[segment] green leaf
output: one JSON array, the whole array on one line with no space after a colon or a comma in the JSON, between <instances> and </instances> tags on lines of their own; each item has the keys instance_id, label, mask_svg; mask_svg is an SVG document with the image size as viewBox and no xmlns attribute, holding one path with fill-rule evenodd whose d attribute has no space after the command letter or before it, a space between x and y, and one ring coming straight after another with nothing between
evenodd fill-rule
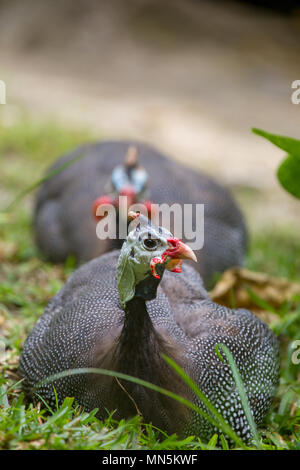
<instances>
[{"instance_id":1,"label":"green leaf","mask_svg":"<svg viewBox=\"0 0 300 470\"><path fill-rule=\"evenodd\" d=\"M285 151L289 154L300 159L300 140L298 140L293 138L282 136L270 133L266 131L256 128L252 128L252 131L256 134L261 136L265 138L278 147Z\"/></svg>"},{"instance_id":2,"label":"green leaf","mask_svg":"<svg viewBox=\"0 0 300 470\"><path fill-rule=\"evenodd\" d=\"M300 158L295 158L294 154L292 155L288 155L284 161L282 162L277 171L277 177L284 189L294 196L300 199Z\"/></svg>"}]
</instances>

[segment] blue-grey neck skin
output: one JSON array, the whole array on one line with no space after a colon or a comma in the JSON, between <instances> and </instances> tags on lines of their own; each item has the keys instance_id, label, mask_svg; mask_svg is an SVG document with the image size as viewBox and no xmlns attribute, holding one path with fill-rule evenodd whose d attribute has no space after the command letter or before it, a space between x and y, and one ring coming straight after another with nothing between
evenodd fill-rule
<instances>
[{"instance_id":1,"label":"blue-grey neck skin","mask_svg":"<svg viewBox=\"0 0 300 470\"><path fill-rule=\"evenodd\" d=\"M146 189L148 180L148 176L146 171L142 168L138 167L126 167L119 165L113 170L112 175L112 185L115 190L119 191L127 185L131 185L137 194L141 194Z\"/></svg>"}]
</instances>

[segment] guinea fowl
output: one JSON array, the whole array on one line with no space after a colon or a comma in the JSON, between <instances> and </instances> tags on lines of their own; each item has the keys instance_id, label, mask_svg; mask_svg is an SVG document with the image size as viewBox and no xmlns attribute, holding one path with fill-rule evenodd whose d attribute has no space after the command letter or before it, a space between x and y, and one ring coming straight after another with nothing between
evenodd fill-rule
<instances>
[{"instance_id":1,"label":"guinea fowl","mask_svg":"<svg viewBox=\"0 0 300 470\"><path fill-rule=\"evenodd\" d=\"M180 272L182 259L196 259L191 249L165 229L154 225L140 214L130 213L134 225L120 251L116 250L101 256L80 267L69 279L64 287L50 302L25 343L20 362L19 374L24 379L23 386L26 396L32 400L36 391L48 404L56 406L52 383L39 383L44 379L54 374L71 369L91 367L108 369L131 375L168 389L203 406L197 397L193 397L162 357L163 353L175 361L192 377L203 392L242 439L249 441L251 434L230 367L219 359L215 351L215 344L222 343L229 348L241 373L255 422L259 424L265 416L277 386L279 370L279 352L277 340L266 324L245 309L230 310L211 301L196 270L184 262L181 276L168 271ZM208 421L196 414L191 414L171 398L127 381L116 381L114 378L90 373L64 376L53 381L60 402L67 396L73 396L87 411L98 408L98 418L105 418L107 411L116 410L114 417L118 419L135 415L139 409L145 420L170 433L198 435L206 441L217 431Z\"/></svg>"},{"instance_id":2,"label":"guinea fowl","mask_svg":"<svg viewBox=\"0 0 300 470\"><path fill-rule=\"evenodd\" d=\"M128 209L131 202L143 202L148 207L151 201L157 205L164 204L205 204L205 219L204 230L205 244L203 249L196 251L198 261L197 267L206 285L212 278L215 273L222 272L231 266L243 264L247 238L243 216L228 190L207 175L192 170L179 162L172 161L154 148L144 143L125 141L107 141L82 147L58 160L50 170L56 170L62 165L78 157L82 157L64 170L44 182L37 195L34 222L37 243L41 251L52 261L64 261L70 254L75 256L79 263L84 262L111 250L121 248L124 239L114 239L98 240L94 215L97 207L109 202L117 206L118 195L128 196ZM184 242L192 241L182 236ZM127 219L127 209L124 213ZM169 229L174 232L172 225Z\"/></svg>"}]
</instances>

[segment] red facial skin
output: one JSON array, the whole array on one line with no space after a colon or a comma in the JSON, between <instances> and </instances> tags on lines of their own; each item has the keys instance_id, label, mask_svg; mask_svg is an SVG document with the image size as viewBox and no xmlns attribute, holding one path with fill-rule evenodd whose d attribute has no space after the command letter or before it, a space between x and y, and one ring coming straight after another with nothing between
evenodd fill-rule
<instances>
[{"instance_id":1,"label":"red facial skin","mask_svg":"<svg viewBox=\"0 0 300 470\"><path fill-rule=\"evenodd\" d=\"M93 203L92 210L93 215L96 221L99 221L104 218L106 214L102 216L97 216L96 214L98 206L110 204L114 206L119 209L119 199L117 196L114 200L110 195L102 195L96 199ZM127 206L125 209L125 211L130 208L133 204L137 203L137 195L133 188L129 185L127 185L119 192L118 196L123 196L127 197ZM148 200L149 201L143 201L139 203L144 205L147 211L148 218L151 219L155 215L157 211L157 207L152 201Z\"/></svg>"},{"instance_id":2,"label":"red facial skin","mask_svg":"<svg viewBox=\"0 0 300 470\"><path fill-rule=\"evenodd\" d=\"M172 246L163 253L172 258L180 258L180 256L182 253L182 243L180 239L176 238L171 238L167 239L168 243Z\"/></svg>"},{"instance_id":3,"label":"red facial skin","mask_svg":"<svg viewBox=\"0 0 300 470\"><path fill-rule=\"evenodd\" d=\"M170 269L173 272L181 273L181 268L182 260L180 260L181 251L181 246L179 242L182 242L177 238L168 238L167 241L171 247L164 251L161 257L156 257L151 260L150 267L151 271L153 275L156 279L160 279L160 276L156 272L156 268L155 270L157 264L162 264L166 262L167 258L171 258L171 261L169 262L170 266L174 265L174 267Z\"/></svg>"},{"instance_id":4,"label":"red facial skin","mask_svg":"<svg viewBox=\"0 0 300 470\"><path fill-rule=\"evenodd\" d=\"M146 207L147 211L148 218L151 220L157 212L157 208L156 204L155 204L150 200L146 200L148 201L143 201L142 204Z\"/></svg>"},{"instance_id":5,"label":"red facial skin","mask_svg":"<svg viewBox=\"0 0 300 470\"><path fill-rule=\"evenodd\" d=\"M155 268L157 264L164 264L169 257L170 261L167 262L166 267L167 269L173 272L180 273L181 269L182 259L190 259L194 261L197 261L196 257L192 250L179 239L177 238L169 238L167 240L170 246L167 250L166 249L160 257L156 257L151 260L150 267L151 271L153 275L156 279L160 279L160 276L156 272Z\"/></svg>"},{"instance_id":6,"label":"red facial skin","mask_svg":"<svg viewBox=\"0 0 300 470\"><path fill-rule=\"evenodd\" d=\"M160 279L160 276L156 272L155 268L157 264L162 264L169 260L166 264L167 269L173 272L180 273L181 271L182 259L189 259L198 262L195 254L189 246L185 244L178 238L173 237L166 240L170 246L162 253L161 257L153 257L150 263L150 267L152 274L156 279ZM130 211L128 214L128 219L132 221L140 216L139 212Z\"/></svg>"},{"instance_id":7,"label":"red facial skin","mask_svg":"<svg viewBox=\"0 0 300 470\"><path fill-rule=\"evenodd\" d=\"M98 221L102 220L105 216L107 214L105 214L102 216L97 215L97 210L99 206L104 205L116 205L116 201L111 197L107 195L103 195L99 197L93 202L92 208L92 212L94 217L96 221Z\"/></svg>"},{"instance_id":8,"label":"red facial skin","mask_svg":"<svg viewBox=\"0 0 300 470\"><path fill-rule=\"evenodd\" d=\"M136 193L132 187L133 186L127 185L122 188L123 189L119 192L119 196L126 196L127 198L127 206L128 208L137 202L136 197Z\"/></svg>"}]
</instances>

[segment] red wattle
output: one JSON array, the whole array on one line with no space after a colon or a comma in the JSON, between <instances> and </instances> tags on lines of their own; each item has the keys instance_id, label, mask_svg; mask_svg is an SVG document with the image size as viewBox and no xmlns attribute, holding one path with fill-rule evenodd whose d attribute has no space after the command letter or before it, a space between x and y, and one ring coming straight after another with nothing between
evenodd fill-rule
<instances>
[{"instance_id":1,"label":"red wattle","mask_svg":"<svg viewBox=\"0 0 300 470\"><path fill-rule=\"evenodd\" d=\"M127 185L122 188L123 189L119 192L119 196L125 196L127 199L127 209L129 209L136 201L136 192L131 185Z\"/></svg>"},{"instance_id":2,"label":"red wattle","mask_svg":"<svg viewBox=\"0 0 300 470\"><path fill-rule=\"evenodd\" d=\"M99 221L100 220L104 217L104 215L102 216L96 215L98 207L102 205L115 205L115 202L111 196L107 195L103 195L99 197L93 202L92 208L92 212L95 219L95 220Z\"/></svg>"},{"instance_id":3,"label":"red wattle","mask_svg":"<svg viewBox=\"0 0 300 470\"><path fill-rule=\"evenodd\" d=\"M150 219L152 219L152 217L156 214L158 209L156 204L152 201L150 200L145 200L147 201L143 201L142 203L146 208L149 220Z\"/></svg>"}]
</instances>

